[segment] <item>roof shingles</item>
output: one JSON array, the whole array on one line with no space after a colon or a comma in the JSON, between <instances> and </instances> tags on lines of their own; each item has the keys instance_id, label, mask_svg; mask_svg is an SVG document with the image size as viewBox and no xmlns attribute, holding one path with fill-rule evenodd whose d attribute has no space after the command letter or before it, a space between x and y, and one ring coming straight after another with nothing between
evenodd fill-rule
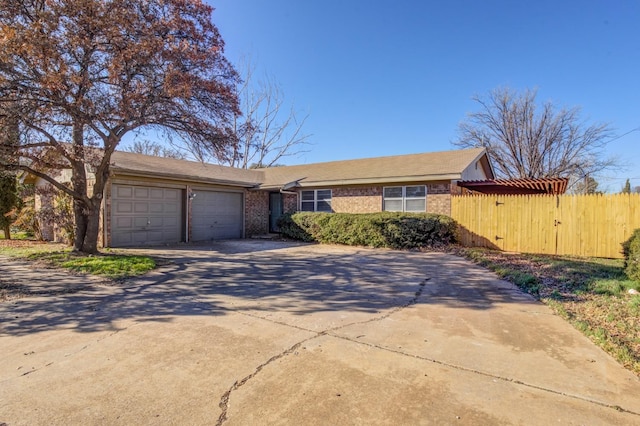
<instances>
[{"instance_id":1,"label":"roof shingles","mask_svg":"<svg viewBox=\"0 0 640 426\"><path fill-rule=\"evenodd\" d=\"M380 182L409 181L413 178L418 179L460 179L463 171L471 164L479 159L486 151L482 148L473 149L427 153L338 161L262 169L265 174L265 179L262 183L261 187L275 187L298 181L300 186L309 186L335 183L341 184L377 181Z\"/></svg>"},{"instance_id":2,"label":"roof shingles","mask_svg":"<svg viewBox=\"0 0 640 426\"><path fill-rule=\"evenodd\" d=\"M262 169L248 170L198 162L151 156L126 152L114 152L112 159L112 170L118 173L124 173L228 184L246 187L279 188L287 184L294 183L298 186L313 186L367 183L399 182L415 180L460 179L464 170L480 158L486 151L481 148L472 149L382 157L308 164L304 165L275 167Z\"/></svg>"},{"instance_id":3,"label":"roof shingles","mask_svg":"<svg viewBox=\"0 0 640 426\"><path fill-rule=\"evenodd\" d=\"M118 173L124 173L139 174L157 177L165 177L234 185L248 187L258 186L264 179L264 172L257 170L247 170L200 162L183 160L116 151L112 156L112 170Z\"/></svg>"}]
</instances>

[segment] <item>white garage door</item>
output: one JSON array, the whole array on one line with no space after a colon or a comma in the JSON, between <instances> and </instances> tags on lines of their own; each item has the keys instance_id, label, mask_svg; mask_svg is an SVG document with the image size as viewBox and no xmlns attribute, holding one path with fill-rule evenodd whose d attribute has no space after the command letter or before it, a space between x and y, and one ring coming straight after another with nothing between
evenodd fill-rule
<instances>
[{"instance_id":1,"label":"white garage door","mask_svg":"<svg viewBox=\"0 0 640 426\"><path fill-rule=\"evenodd\" d=\"M182 191L178 189L149 187L145 186L121 185L114 184L112 188L112 206L111 247L118 247L176 243L182 241Z\"/></svg>"},{"instance_id":2,"label":"white garage door","mask_svg":"<svg viewBox=\"0 0 640 426\"><path fill-rule=\"evenodd\" d=\"M242 238L243 234L243 194L230 192L208 191L200 191L194 190L196 195L192 202L192 241L200 241Z\"/></svg>"}]
</instances>

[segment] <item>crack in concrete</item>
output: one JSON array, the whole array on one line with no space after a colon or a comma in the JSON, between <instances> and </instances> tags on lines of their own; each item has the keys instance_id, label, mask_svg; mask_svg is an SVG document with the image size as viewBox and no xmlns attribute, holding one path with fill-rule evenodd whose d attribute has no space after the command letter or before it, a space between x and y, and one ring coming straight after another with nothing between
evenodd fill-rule
<instances>
[{"instance_id":1,"label":"crack in concrete","mask_svg":"<svg viewBox=\"0 0 640 426\"><path fill-rule=\"evenodd\" d=\"M267 321L302 331L314 333L314 335L298 342L286 350L272 357L265 362L261 364L250 374L245 377L241 380L234 383L222 396L218 405L222 411L217 420L216 426L221 426L228 418L229 401L232 393L244 385L258 374L267 366L277 360L287 356L295 351L303 344L319 337L327 335L331 332L337 331L350 326L364 324L383 320L396 313L416 303L418 299L421 295L427 282L430 278L425 278L419 285L418 290L414 293L414 297L404 304L393 308L384 314L367 320L350 323L328 329L318 332L264 317L247 313L237 312L243 315Z\"/></svg>"},{"instance_id":2,"label":"crack in concrete","mask_svg":"<svg viewBox=\"0 0 640 426\"><path fill-rule=\"evenodd\" d=\"M396 313L416 303L418 298L421 296L427 281L431 278L425 278L422 283L419 284L419 289L415 293L415 297L403 305L394 307L384 314L370 319L350 323L324 330L320 332L284 322L258 315L245 312L232 311L235 313L253 318L267 321L272 323L307 332L325 334L355 325L359 325L383 320Z\"/></svg>"},{"instance_id":3,"label":"crack in concrete","mask_svg":"<svg viewBox=\"0 0 640 426\"><path fill-rule=\"evenodd\" d=\"M522 386L574 399L608 408L614 409L617 411L637 416L640 416L640 413L622 407L617 405L611 404L581 396L543 387L512 378L500 376L495 374L441 361L436 359L413 354L372 343L364 342L345 336L327 333L327 335L333 337L373 348L390 352L404 356L434 363L446 367L487 377L505 382L512 383Z\"/></svg>"},{"instance_id":4,"label":"crack in concrete","mask_svg":"<svg viewBox=\"0 0 640 426\"><path fill-rule=\"evenodd\" d=\"M325 330L324 333L326 334L340 330L349 327L356 325L360 325L375 322L381 321L400 311L405 309L417 303L419 297L421 296L427 282L431 278L425 278L419 285L419 289L415 293L413 298L403 305L397 306L391 309L384 314L379 316L374 317L367 320L359 321L346 324L340 326Z\"/></svg>"},{"instance_id":5,"label":"crack in concrete","mask_svg":"<svg viewBox=\"0 0 640 426\"><path fill-rule=\"evenodd\" d=\"M328 336L367 346L375 349L382 350L436 364L461 371L479 375L509 383L585 402L640 417L640 413L617 405L611 404L593 399L548 388L479 370L445 362L436 359L413 354L372 343L365 342L334 333L351 326L381 321L402 310L416 304L430 278L426 278L419 284L419 288L415 293L414 297L405 304L390 309L385 313L366 320L354 322L331 328L319 332L265 317L244 312L235 312L237 313L276 324L316 334L299 342L283 352L271 358L261 365L252 373L233 385L221 398L219 406L222 410L216 425L220 426L228 419L227 415L231 393L245 384L254 377L269 364L292 353L302 345L307 342L322 336Z\"/></svg>"},{"instance_id":6,"label":"crack in concrete","mask_svg":"<svg viewBox=\"0 0 640 426\"><path fill-rule=\"evenodd\" d=\"M272 357L262 364L257 367L253 372L241 380L234 383L229 390L224 393L220 400L219 405L222 411L216 423L216 426L222 425L227 419L227 414L229 406L229 400L232 392L236 390L245 384L259 373L264 368L273 362L294 352L303 344L324 334L325 333L318 333L318 334L298 342L286 350Z\"/></svg>"}]
</instances>

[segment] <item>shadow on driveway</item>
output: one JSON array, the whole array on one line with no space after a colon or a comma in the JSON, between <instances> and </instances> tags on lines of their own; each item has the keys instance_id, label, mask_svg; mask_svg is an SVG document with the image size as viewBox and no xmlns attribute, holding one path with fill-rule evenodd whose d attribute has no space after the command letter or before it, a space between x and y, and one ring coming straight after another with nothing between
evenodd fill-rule
<instances>
[{"instance_id":1,"label":"shadow on driveway","mask_svg":"<svg viewBox=\"0 0 640 426\"><path fill-rule=\"evenodd\" d=\"M219 242L207 245L125 250L130 253L143 253L167 260L169 264L142 277L116 285L92 284L77 292L23 298L0 304L1 334L22 335L62 328L83 332L118 330L118 320L171 322L177 316L215 316L235 312L247 312L261 315L276 312L290 315L305 316L334 311L375 314L405 304L414 298L416 304L441 304L456 308L486 310L497 304L514 302L535 302L508 283L496 280L492 274L458 257L441 253L425 253L263 241L242 240ZM0 258L2 270L11 270L11 279L25 286L36 276L50 273L45 269L11 269L16 263ZM61 286L59 275L53 285Z\"/></svg>"}]
</instances>

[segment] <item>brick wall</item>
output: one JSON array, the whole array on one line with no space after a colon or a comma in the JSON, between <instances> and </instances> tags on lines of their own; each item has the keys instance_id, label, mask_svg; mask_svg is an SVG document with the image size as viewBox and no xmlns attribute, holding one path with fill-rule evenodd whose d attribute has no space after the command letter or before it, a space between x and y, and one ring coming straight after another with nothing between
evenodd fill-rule
<instances>
[{"instance_id":1,"label":"brick wall","mask_svg":"<svg viewBox=\"0 0 640 426\"><path fill-rule=\"evenodd\" d=\"M332 208L334 212L343 213L370 213L382 211L382 202L383 186L377 186L375 187L358 187L336 188L332 189ZM427 212L447 215L451 215L451 184L447 182L427 184Z\"/></svg>"},{"instance_id":2,"label":"brick wall","mask_svg":"<svg viewBox=\"0 0 640 426\"><path fill-rule=\"evenodd\" d=\"M427 194L450 194L452 189L451 188L451 184L448 182L443 182L441 183L432 183L427 185Z\"/></svg>"},{"instance_id":3,"label":"brick wall","mask_svg":"<svg viewBox=\"0 0 640 426\"><path fill-rule=\"evenodd\" d=\"M284 213L293 213L297 211L298 211L298 199L297 194L288 194L284 193L283 196L283 205L284 203L283 209Z\"/></svg>"},{"instance_id":4,"label":"brick wall","mask_svg":"<svg viewBox=\"0 0 640 426\"><path fill-rule=\"evenodd\" d=\"M427 213L431 213L440 214L444 215L451 216L451 194L427 194Z\"/></svg>"},{"instance_id":5,"label":"brick wall","mask_svg":"<svg viewBox=\"0 0 640 426\"><path fill-rule=\"evenodd\" d=\"M356 187L336 188L332 190L332 208L334 212L343 213L367 213L380 212L382 209L382 187L377 186L375 187Z\"/></svg>"},{"instance_id":6,"label":"brick wall","mask_svg":"<svg viewBox=\"0 0 640 426\"><path fill-rule=\"evenodd\" d=\"M451 216L451 197L452 185L448 182L443 182L439 183L427 184L427 213L443 214L444 215Z\"/></svg>"},{"instance_id":7,"label":"brick wall","mask_svg":"<svg viewBox=\"0 0 640 426\"><path fill-rule=\"evenodd\" d=\"M263 191L246 191L245 196L245 236L249 237L253 235L258 235L267 234L269 230L269 192Z\"/></svg>"}]
</instances>

